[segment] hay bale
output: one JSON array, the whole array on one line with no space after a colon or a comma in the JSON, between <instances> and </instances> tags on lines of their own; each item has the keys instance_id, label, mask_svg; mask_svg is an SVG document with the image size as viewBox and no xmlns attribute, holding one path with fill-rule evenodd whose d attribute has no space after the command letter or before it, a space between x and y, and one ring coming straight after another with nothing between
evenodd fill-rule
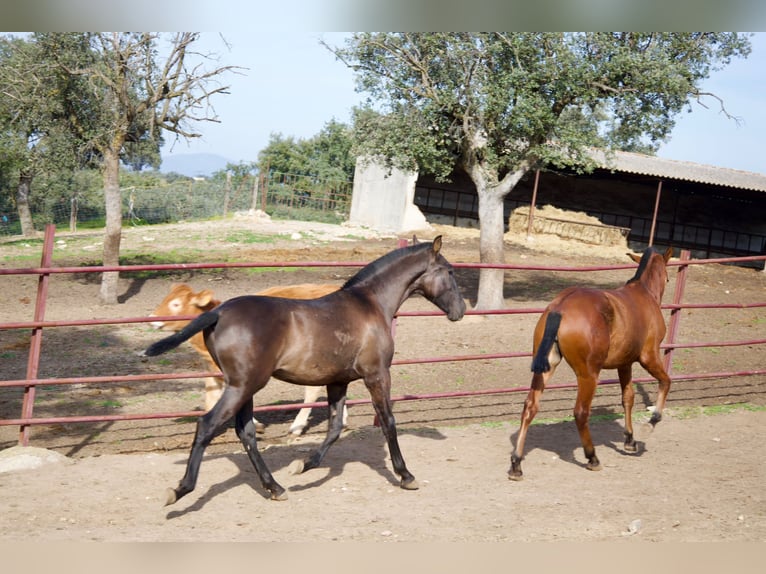
<instances>
[{"instance_id":1,"label":"hay bale","mask_svg":"<svg viewBox=\"0 0 766 574\"><path fill-rule=\"evenodd\" d=\"M564 210L550 205L546 205L535 210L532 229L533 234L542 234L555 235L561 238L579 241L593 245L614 246L627 247L628 228L617 227L603 224L597 218L584 213ZM528 225L529 213L529 207L520 207L512 211L509 218L509 231L515 233L526 234Z\"/></svg>"}]
</instances>

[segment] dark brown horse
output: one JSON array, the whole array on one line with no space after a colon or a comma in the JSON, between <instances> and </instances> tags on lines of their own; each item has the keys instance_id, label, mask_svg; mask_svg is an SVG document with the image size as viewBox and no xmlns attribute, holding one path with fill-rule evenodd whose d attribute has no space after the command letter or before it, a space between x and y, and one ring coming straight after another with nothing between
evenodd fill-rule
<instances>
[{"instance_id":1,"label":"dark brown horse","mask_svg":"<svg viewBox=\"0 0 766 574\"><path fill-rule=\"evenodd\" d=\"M328 387L329 427L324 442L304 460L291 468L295 473L318 467L329 448L340 436L348 383L362 377L372 399L372 403L387 441L394 470L400 476L400 487L410 490L418 489L416 479L407 469L399 447L390 398L390 368L394 351L391 322L398 309L411 294L419 293L445 312L451 321L462 319L466 307L455 280L452 266L440 253L441 235L431 243L419 243L393 251L364 267L337 291L315 300L301 300L262 296L244 296L231 299L194 319L185 329L150 346L144 353L150 356L157 355L175 347L198 332L203 331L206 345L223 374L226 386L222 396L211 410L199 419L185 474L178 487L168 492L167 504L172 504L194 489L203 455L208 444L234 416L236 431L263 485L275 500L286 498L285 490L274 479L257 449L255 428L252 420L253 396L273 377L293 384Z\"/></svg>"},{"instance_id":2,"label":"dark brown horse","mask_svg":"<svg viewBox=\"0 0 766 574\"><path fill-rule=\"evenodd\" d=\"M617 368L622 391L622 403L625 415L625 451L634 452L638 449L633 436L632 413L634 398L632 382L632 363L637 362L659 381L658 396L650 422L653 426L660 420L671 382L662 364L659 345L667 332L660 305L668 278L666 264L672 254L672 247L662 254L650 247L640 256L628 254L639 266L633 278L620 288L608 290L574 287L564 290L549 304L536 325L533 342L532 383L523 408L521 424L508 475L511 480L522 480L521 463L527 431L538 410L542 392L563 357L572 368L577 378L578 388L574 416L589 470L600 470L601 466L594 449L588 425L591 403L596 391L600 370Z\"/></svg>"}]
</instances>

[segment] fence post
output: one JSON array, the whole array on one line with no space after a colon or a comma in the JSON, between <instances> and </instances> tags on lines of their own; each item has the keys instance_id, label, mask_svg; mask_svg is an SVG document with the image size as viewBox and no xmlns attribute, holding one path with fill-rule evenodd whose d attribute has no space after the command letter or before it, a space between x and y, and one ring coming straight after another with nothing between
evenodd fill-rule
<instances>
[{"instance_id":1,"label":"fence post","mask_svg":"<svg viewBox=\"0 0 766 574\"><path fill-rule=\"evenodd\" d=\"M30 344L26 379L37 379L42 339L42 327L33 327L30 339ZM40 273L38 280L38 286L34 317L34 321L43 321L44 319L49 279L49 273ZM40 267L45 268L50 267L52 259L53 243L55 232L55 224L47 224L45 230L43 250ZM27 385L24 390L21 418L26 419L32 417L36 392L36 385ZM21 425L20 429L19 442L20 446L28 446L30 425Z\"/></svg>"},{"instance_id":2,"label":"fence post","mask_svg":"<svg viewBox=\"0 0 766 574\"><path fill-rule=\"evenodd\" d=\"M670 375L672 364L672 357L676 340L682 309L678 307L674 307L671 312L666 343L669 345L664 354L663 363L666 372ZM678 274L673 297L673 306L680 305L684 293L688 270L688 265L681 265L678 270ZM680 260L684 262L688 262L690 258L690 250L682 250L680 256Z\"/></svg>"}]
</instances>

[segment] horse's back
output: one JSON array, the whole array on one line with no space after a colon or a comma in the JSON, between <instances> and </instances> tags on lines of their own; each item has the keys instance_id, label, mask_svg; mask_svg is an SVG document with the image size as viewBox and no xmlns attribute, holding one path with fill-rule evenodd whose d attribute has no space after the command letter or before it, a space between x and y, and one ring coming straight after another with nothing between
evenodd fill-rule
<instances>
[{"instance_id":1,"label":"horse's back","mask_svg":"<svg viewBox=\"0 0 766 574\"><path fill-rule=\"evenodd\" d=\"M355 297L343 292L335 292L319 299L292 299L254 295L243 296L228 300L218 307L219 321L205 339L218 361L231 365L229 370L240 364L242 369L251 369L254 376L260 376L265 372L285 381L313 385L320 385L359 378L354 366L361 353L368 348L378 348L375 353L386 353L390 345L385 345L386 337L390 337L390 326L383 325L375 318L370 318L367 309L359 305Z\"/></svg>"}]
</instances>

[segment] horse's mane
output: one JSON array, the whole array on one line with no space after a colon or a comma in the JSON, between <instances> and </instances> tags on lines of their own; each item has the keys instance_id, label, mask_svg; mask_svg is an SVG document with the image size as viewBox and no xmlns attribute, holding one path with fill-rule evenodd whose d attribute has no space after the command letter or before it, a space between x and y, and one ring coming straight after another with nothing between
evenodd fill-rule
<instances>
[{"instance_id":1,"label":"horse's mane","mask_svg":"<svg viewBox=\"0 0 766 574\"><path fill-rule=\"evenodd\" d=\"M389 266L396 261L412 253L432 248L432 243L420 243L396 249L380 257L367 265L345 282L341 288L344 289L361 283L380 272L380 270Z\"/></svg>"},{"instance_id":2,"label":"horse's mane","mask_svg":"<svg viewBox=\"0 0 766 574\"><path fill-rule=\"evenodd\" d=\"M648 265L650 259L653 254L659 252L653 247L648 247L644 252L640 261L638 267L634 276L625 283L628 284L639 280L646 269Z\"/></svg>"}]
</instances>

